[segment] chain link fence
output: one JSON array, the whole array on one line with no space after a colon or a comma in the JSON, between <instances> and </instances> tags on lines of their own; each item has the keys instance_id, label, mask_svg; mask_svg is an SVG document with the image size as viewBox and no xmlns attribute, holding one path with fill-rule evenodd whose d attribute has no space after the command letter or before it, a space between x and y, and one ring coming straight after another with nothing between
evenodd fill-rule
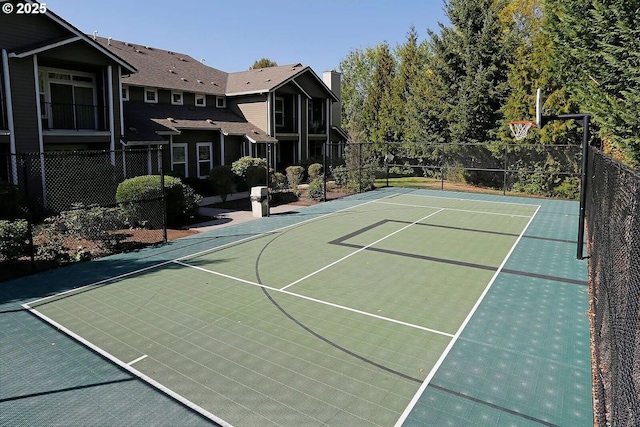
<instances>
[{"instance_id":1,"label":"chain link fence","mask_svg":"<svg viewBox=\"0 0 640 427\"><path fill-rule=\"evenodd\" d=\"M342 158L331 154L327 161L331 177L340 185L349 187L356 192L370 190L378 179L378 185L395 186L415 186L417 182L427 188L458 189L467 184L501 191L505 194L509 192L558 198L576 199L579 192L582 153L580 145L551 145L516 143L511 144L495 143L452 144L448 143L356 143L352 142L345 145ZM336 153L338 145L328 144L327 153Z\"/></svg>"},{"instance_id":2,"label":"chain link fence","mask_svg":"<svg viewBox=\"0 0 640 427\"><path fill-rule=\"evenodd\" d=\"M594 416L597 426L640 426L640 173L624 166L594 148L590 148L590 156L588 168L587 201L585 209L587 228L587 248L589 260L590 317L591 323L594 400Z\"/></svg>"},{"instance_id":3,"label":"chain link fence","mask_svg":"<svg viewBox=\"0 0 640 427\"><path fill-rule=\"evenodd\" d=\"M2 280L68 263L135 249L166 241L166 230L163 176L153 184L158 187L138 198L117 200L118 185L126 179L161 172L162 152L159 148L151 150L49 152L8 155L0 160L6 167L0 185L0 267ZM144 221L140 221L140 212L144 212ZM136 212L136 219L132 217L131 212Z\"/></svg>"}]
</instances>

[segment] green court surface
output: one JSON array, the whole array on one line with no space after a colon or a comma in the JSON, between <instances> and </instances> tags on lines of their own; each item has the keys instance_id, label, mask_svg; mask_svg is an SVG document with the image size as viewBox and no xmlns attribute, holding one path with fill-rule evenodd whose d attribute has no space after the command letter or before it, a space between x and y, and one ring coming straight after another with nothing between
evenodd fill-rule
<instances>
[{"instance_id":1,"label":"green court surface","mask_svg":"<svg viewBox=\"0 0 640 427\"><path fill-rule=\"evenodd\" d=\"M49 363L49 370L33 381L27 371L17 375L3 369L1 381L21 381L0 394L0 424L30 419L13 406L29 402L53 413L44 400L55 393L35 392L29 388L84 390L84 386L55 387L57 376L73 378L68 360L100 357L74 370L116 369L116 378L102 381L114 390L86 403L90 417L74 424L112 425L127 424L146 408L160 406L169 414L147 423L169 425L181 416L186 426L210 422L238 426L491 425L588 425L592 422L589 338L587 317L586 264L575 260L576 203L416 190L383 189L187 238L163 247L89 263L83 271L53 272L30 279L39 285L25 294L25 281L7 284L10 293L1 299L5 323L18 316L32 329L52 325L45 333L64 342L65 352L49 360L51 347L31 363ZM22 345L21 352L37 351L44 343L22 344L32 331L23 325L18 339L5 330L2 339ZM115 390L118 385L136 386L148 394L140 403L121 403L130 395ZM108 404L128 406L107 420Z\"/></svg>"}]
</instances>

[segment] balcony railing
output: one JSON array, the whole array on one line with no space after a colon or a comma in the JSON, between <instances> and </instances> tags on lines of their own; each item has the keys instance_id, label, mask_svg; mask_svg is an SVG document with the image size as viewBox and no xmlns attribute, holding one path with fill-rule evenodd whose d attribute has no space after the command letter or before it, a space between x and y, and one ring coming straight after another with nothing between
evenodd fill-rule
<instances>
[{"instance_id":1,"label":"balcony railing","mask_svg":"<svg viewBox=\"0 0 640 427\"><path fill-rule=\"evenodd\" d=\"M106 116L107 111L105 107L93 105L53 103L44 103L43 108L43 128L49 130L91 130L104 131L109 130L107 124Z\"/></svg>"}]
</instances>

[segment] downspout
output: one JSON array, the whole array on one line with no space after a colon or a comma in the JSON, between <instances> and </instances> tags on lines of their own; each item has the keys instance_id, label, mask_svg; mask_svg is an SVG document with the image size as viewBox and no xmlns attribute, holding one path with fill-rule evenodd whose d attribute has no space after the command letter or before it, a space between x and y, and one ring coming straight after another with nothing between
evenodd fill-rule
<instances>
[{"instance_id":1,"label":"downspout","mask_svg":"<svg viewBox=\"0 0 640 427\"><path fill-rule=\"evenodd\" d=\"M298 93L298 107L297 105L298 111L298 140L297 153L296 158L297 162L301 162L302 158L302 95Z\"/></svg>"},{"instance_id":2,"label":"downspout","mask_svg":"<svg viewBox=\"0 0 640 427\"><path fill-rule=\"evenodd\" d=\"M220 165L225 165L225 140L223 130L222 132L222 128L220 131L220 157L221 155Z\"/></svg>"},{"instance_id":3,"label":"downspout","mask_svg":"<svg viewBox=\"0 0 640 427\"><path fill-rule=\"evenodd\" d=\"M124 135L124 115L123 110L122 87L122 70L121 66L118 66L118 93L119 107L120 129L119 137L121 144L122 154L123 174L123 178L127 178L126 163L126 145L123 149L122 139Z\"/></svg>"},{"instance_id":4,"label":"downspout","mask_svg":"<svg viewBox=\"0 0 640 427\"><path fill-rule=\"evenodd\" d=\"M108 96L108 110L109 118L110 140L111 164L115 166L116 159L115 158L115 124L114 109L113 86L113 72L112 67L110 64L107 68L107 76L108 82L107 86Z\"/></svg>"},{"instance_id":5,"label":"downspout","mask_svg":"<svg viewBox=\"0 0 640 427\"><path fill-rule=\"evenodd\" d=\"M16 146L14 120L12 102L12 98L10 82L10 76L8 59L8 55L6 49L2 49L2 58L4 78L8 126L10 142L10 149L12 169L12 183L16 185L18 184L17 157Z\"/></svg>"},{"instance_id":6,"label":"downspout","mask_svg":"<svg viewBox=\"0 0 640 427\"><path fill-rule=\"evenodd\" d=\"M36 90L35 90L37 122L40 164L41 184L43 203L45 207L47 206L46 175L44 153L44 148L42 124L42 109L40 101L38 70L38 61L37 54L33 54L34 77Z\"/></svg>"}]
</instances>

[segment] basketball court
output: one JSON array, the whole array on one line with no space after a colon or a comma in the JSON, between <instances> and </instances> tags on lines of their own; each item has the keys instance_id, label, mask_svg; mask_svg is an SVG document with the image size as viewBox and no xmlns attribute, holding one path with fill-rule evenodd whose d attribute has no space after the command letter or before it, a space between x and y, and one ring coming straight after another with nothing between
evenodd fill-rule
<instances>
[{"instance_id":1,"label":"basketball court","mask_svg":"<svg viewBox=\"0 0 640 427\"><path fill-rule=\"evenodd\" d=\"M589 425L592 421L586 265L572 256L576 246L577 203L571 202L387 188L185 238L164 247L85 264L86 275L79 279L52 274L33 277L40 287L40 297L12 301L75 342L68 353L94 353L136 382L141 381L194 415L197 422L239 425ZM7 420L16 420L15 403L37 402L40 398L18 399L27 390L3 389L2 412Z\"/></svg>"}]
</instances>

